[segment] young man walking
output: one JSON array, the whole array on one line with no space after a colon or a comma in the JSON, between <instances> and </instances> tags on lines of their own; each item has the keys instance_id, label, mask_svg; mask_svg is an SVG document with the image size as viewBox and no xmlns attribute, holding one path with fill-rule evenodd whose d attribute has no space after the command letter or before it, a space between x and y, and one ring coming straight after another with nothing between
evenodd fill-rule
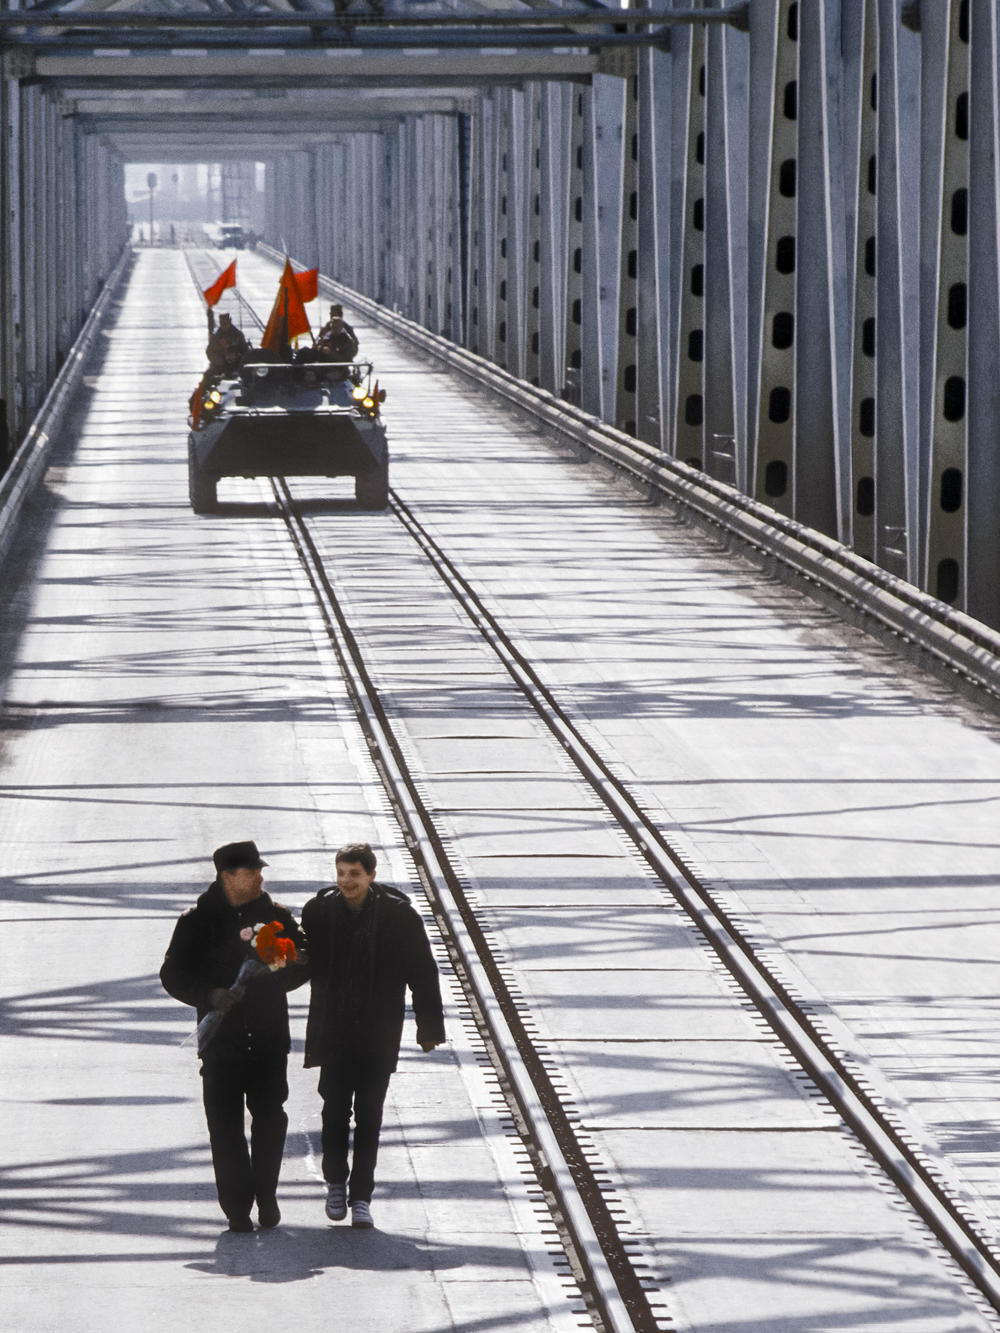
<instances>
[{"instance_id":1,"label":"young man walking","mask_svg":"<svg viewBox=\"0 0 1000 1333\"><path fill-rule=\"evenodd\" d=\"M343 846L336 854L337 884L321 890L303 909L302 926L306 937L312 983L305 1052L305 1067L320 1066L319 1091L323 1101L322 1124L323 1174L327 1184L326 1216L335 1221L344 1219L350 1205L353 1227L372 1228L371 1202L384 1102L390 1078L396 1068L403 1027L406 989L410 988L417 1027L417 1044L427 1053L445 1040L438 971L422 921L404 893L375 881L376 857L368 843ZM349 1141L352 1109L354 1118L353 1156L349 1164Z\"/></svg>"}]
</instances>

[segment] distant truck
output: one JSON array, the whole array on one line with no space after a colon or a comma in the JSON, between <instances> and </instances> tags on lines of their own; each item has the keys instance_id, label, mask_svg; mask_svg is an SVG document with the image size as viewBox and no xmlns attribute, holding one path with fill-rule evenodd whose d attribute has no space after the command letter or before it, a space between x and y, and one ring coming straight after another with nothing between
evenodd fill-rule
<instances>
[{"instance_id":1,"label":"distant truck","mask_svg":"<svg viewBox=\"0 0 1000 1333\"><path fill-rule=\"evenodd\" d=\"M216 249L236 249L253 248L256 242L255 235L241 224L235 223L222 223L218 225L215 243Z\"/></svg>"}]
</instances>

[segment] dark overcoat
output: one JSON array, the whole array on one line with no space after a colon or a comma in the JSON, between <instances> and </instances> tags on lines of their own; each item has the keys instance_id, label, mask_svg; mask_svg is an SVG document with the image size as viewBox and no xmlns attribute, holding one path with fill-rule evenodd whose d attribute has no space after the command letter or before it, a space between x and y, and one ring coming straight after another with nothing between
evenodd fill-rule
<instances>
[{"instance_id":1,"label":"dark overcoat","mask_svg":"<svg viewBox=\"0 0 1000 1333\"><path fill-rule=\"evenodd\" d=\"M396 1069L404 1022L406 989L410 988L419 1044L438 1044L445 1040L443 1013L438 971L422 920L402 891L373 881L362 912L370 914L363 926L370 933L365 955L362 1004L353 1007L359 1026L347 1027L336 969L343 954L338 936L356 926L336 886L325 888L305 905L301 918L310 961L311 993L305 1044L305 1067L321 1065L348 1047L362 1051L372 1068L388 1074Z\"/></svg>"},{"instance_id":2,"label":"dark overcoat","mask_svg":"<svg viewBox=\"0 0 1000 1333\"><path fill-rule=\"evenodd\" d=\"M279 920L304 959L305 939L290 910L263 893L250 902L235 908L230 904L218 879L198 899L196 904L178 919L160 971L161 984L173 997L196 1008L199 1021L212 1009L208 997L212 989L231 987L244 960L255 957L250 938L258 925ZM206 1049L213 1059L256 1051L262 1055L287 1054L290 1048L287 993L306 982L308 974L305 962L297 962L249 980L244 996L225 1016Z\"/></svg>"}]
</instances>

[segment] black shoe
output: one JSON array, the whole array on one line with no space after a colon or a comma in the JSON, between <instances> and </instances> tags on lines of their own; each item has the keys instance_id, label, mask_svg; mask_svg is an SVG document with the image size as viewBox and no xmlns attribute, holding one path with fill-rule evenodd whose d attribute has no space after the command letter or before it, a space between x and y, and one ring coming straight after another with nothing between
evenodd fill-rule
<instances>
[{"instance_id":1,"label":"black shoe","mask_svg":"<svg viewBox=\"0 0 1000 1333\"><path fill-rule=\"evenodd\" d=\"M253 1232L254 1228L253 1223L249 1215L244 1216L229 1217L228 1229L233 1232L244 1233Z\"/></svg>"},{"instance_id":2,"label":"black shoe","mask_svg":"<svg viewBox=\"0 0 1000 1333\"><path fill-rule=\"evenodd\" d=\"M269 1229L278 1225L281 1219L281 1213L275 1198L269 1198L262 1200L258 1200L258 1220L261 1228Z\"/></svg>"}]
</instances>

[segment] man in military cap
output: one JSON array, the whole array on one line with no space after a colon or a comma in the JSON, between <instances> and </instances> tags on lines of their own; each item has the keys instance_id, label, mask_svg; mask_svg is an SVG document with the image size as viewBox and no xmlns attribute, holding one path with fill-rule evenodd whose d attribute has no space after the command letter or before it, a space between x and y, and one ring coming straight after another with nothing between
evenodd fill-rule
<instances>
[{"instance_id":1,"label":"man in military cap","mask_svg":"<svg viewBox=\"0 0 1000 1333\"><path fill-rule=\"evenodd\" d=\"M198 1010L203 1096L219 1202L233 1232L253 1232L251 1210L256 1200L260 1227L274 1227L281 1220L276 1195L287 1125L287 1058L290 1047L287 993L305 982L304 938L291 912L263 891L262 869L266 864L252 840L221 845L212 855L217 878L177 922L159 975L168 994ZM295 946L282 945L284 962L263 966L255 941L262 926L271 926L270 936ZM244 1109L251 1115L250 1146L244 1131Z\"/></svg>"},{"instance_id":2,"label":"man in military cap","mask_svg":"<svg viewBox=\"0 0 1000 1333\"><path fill-rule=\"evenodd\" d=\"M341 304L332 304L330 308L330 318L320 331L316 341L316 347L322 359L328 362L341 363L353 362L358 352L358 340L354 330L343 318L343 310Z\"/></svg>"},{"instance_id":3,"label":"man in military cap","mask_svg":"<svg viewBox=\"0 0 1000 1333\"><path fill-rule=\"evenodd\" d=\"M223 312L219 316L218 327L211 333L206 349L209 364L207 374L216 378L226 375L236 375L249 351L249 345L245 336L239 328L233 324L230 313Z\"/></svg>"}]
</instances>

